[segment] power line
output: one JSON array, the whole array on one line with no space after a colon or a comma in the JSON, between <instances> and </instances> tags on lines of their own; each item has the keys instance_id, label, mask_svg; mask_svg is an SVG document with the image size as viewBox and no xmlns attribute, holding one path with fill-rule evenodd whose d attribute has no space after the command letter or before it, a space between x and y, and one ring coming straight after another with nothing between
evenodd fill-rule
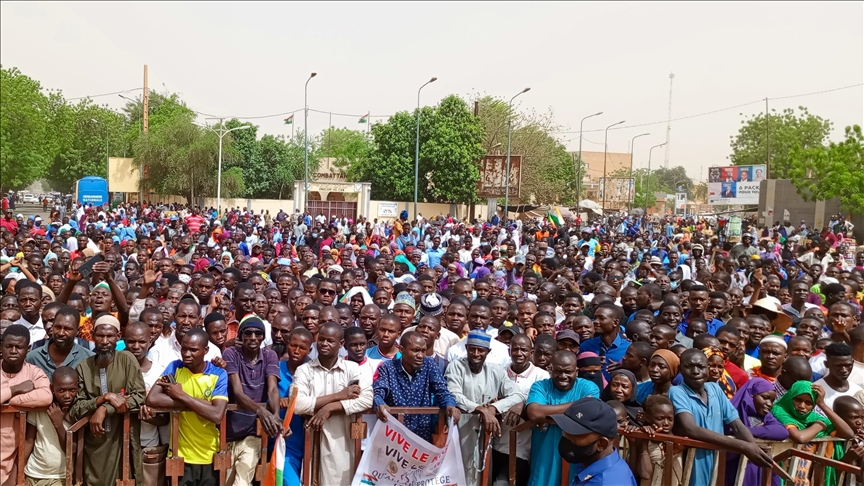
<instances>
[{"instance_id":1,"label":"power line","mask_svg":"<svg viewBox=\"0 0 864 486\"><path fill-rule=\"evenodd\" d=\"M371 115L371 113L359 114L349 114L318 110L310 108L309 107L309 111L323 114L327 114L336 116L351 117L363 117L368 115L369 118L388 118L394 115Z\"/></svg>"},{"instance_id":2,"label":"power line","mask_svg":"<svg viewBox=\"0 0 864 486\"><path fill-rule=\"evenodd\" d=\"M301 108L292 111L274 114L257 116L226 116L214 115L201 112L194 110L192 111L196 114L211 118L216 118L235 119L242 120L263 119L268 118L279 117L293 114L304 110Z\"/></svg>"},{"instance_id":3,"label":"power line","mask_svg":"<svg viewBox=\"0 0 864 486\"><path fill-rule=\"evenodd\" d=\"M766 98L761 99L737 105L697 114L680 117L672 119L671 121L679 121L708 115L740 108L758 103L764 103ZM808 93L775 98L768 98L768 100L778 100L787 99L810 96L820 94L848 89L856 87L864 86L864 83L857 84L841 87L815 92ZM667 119L658 121L640 124L620 126L609 129L614 130L643 127L667 123ZM583 133L596 132L602 132L604 129L596 129L592 130L583 130ZM576 130L574 131L568 131L550 132L553 133L580 133Z\"/></svg>"},{"instance_id":4,"label":"power line","mask_svg":"<svg viewBox=\"0 0 864 486\"><path fill-rule=\"evenodd\" d=\"M142 87L137 87L139 88L135 88L119 91L94 95L90 95L72 98L66 98L66 101L70 101L79 100L87 98L96 98L100 97L111 96L121 94L143 89Z\"/></svg>"}]
</instances>

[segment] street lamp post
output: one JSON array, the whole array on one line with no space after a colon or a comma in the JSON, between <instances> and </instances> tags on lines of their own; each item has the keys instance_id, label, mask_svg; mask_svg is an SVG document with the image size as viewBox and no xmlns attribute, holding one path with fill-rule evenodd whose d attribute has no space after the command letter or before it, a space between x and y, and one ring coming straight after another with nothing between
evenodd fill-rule
<instances>
[{"instance_id":1,"label":"street lamp post","mask_svg":"<svg viewBox=\"0 0 864 486\"><path fill-rule=\"evenodd\" d=\"M251 128L249 125L240 126L230 129L225 129L222 123L223 119L219 119L220 123L218 127L214 128L207 126L200 126L217 134L219 141L218 161L217 182L217 217L221 216L221 181L222 159L222 149L224 136L231 132Z\"/></svg>"},{"instance_id":2,"label":"street lamp post","mask_svg":"<svg viewBox=\"0 0 864 486\"><path fill-rule=\"evenodd\" d=\"M629 178L628 183L633 184L632 188L633 198L630 197L630 191L628 191L628 212L632 212L632 205L635 198L635 183L631 182L633 179L633 161L634 147L635 139L639 137L644 136L650 135L650 133L644 133L635 136L631 139L631 143L630 148L631 152Z\"/></svg>"},{"instance_id":3,"label":"street lamp post","mask_svg":"<svg viewBox=\"0 0 864 486\"><path fill-rule=\"evenodd\" d=\"M139 204L143 202L143 163L139 168ZM139 137L142 131L143 107L143 103L139 110ZM127 101L131 102L137 106L137 100L133 100L119 93L118 96ZM124 158L125 156L125 148L124 150Z\"/></svg>"},{"instance_id":4,"label":"street lamp post","mask_svg":"<svg viewBox=\"0 0 864 486\"><path fill-rule=\"evenodd\" d=\"M107 123L105 126L106 148L106 178L108 177L109 165L109 133ZM100 121L94 118L91 118L91 121L97 124L101 124Z\"/></svg>"},{"instance_id":5,"label":"street lamp post","mask_svg":"<svg viewBox=\"0 0 864 486\"><path fill-rule=\"evenodd\" d=\"M584 176L583 171L584 164L582 160L582 132L583 124L586 119L601 115L604 112L600 112L584 117L580 122L580 129L578 161L577 160L578 165L576 166L577 188L576 200L577 206L580 201L581 195L581 189Z\"/></svg>"},{"instance_id":6,"label":"street lamp post","mask_svg":"<svg viewBox=\"0 0 864 486\"><path fill-rule=\"evenodd\" d=\"M666 142L653 146L649 150L649 157L647 174L650 179L651 166L651 162L654 149L665 146ZM645 212L644 217L648 218L647 217L648 200L646 197L645 206Z\"/></svg>"},{"instance_id":7,"label":"street lamp post","mask_svg":"<svg viewBox=\"0 0 864 486\"><path fill-rule=\"evenodd\" d=\"M304 212L308 210L309 174L308 167L308 82L318 74L316 72L312 72L304 85L304 170L305 174L304 193Z\"/></svg>"},{"instance_id":8,"label":"street lamp post","mask_svg":"<svg viewBox=\"0 0 864 486\"><path fill-rule=\"evenodd\" d=\"M507 146L505 191L504 218L503 217L505 224L508 219L509 211L509 192L511 163L511 143L512 121L512 104L516 97L527 92L532 88L527 87L510 99L508 106L508 123Z\"/></svg>"},{"instance_id":9,"label":"street lamp post","mask_svg":"<svg viewBox=\"0 0 864 486\"><path fill-rule=\"evenodd\" d=\"M415 171L413 211L413 218L416 219L418 212L417 206L418 202L419 163L419 148L420 144L419 140L420 124L420 92L425 86L436 81L438 77L433 77L418 89L417 100L416 131L415 154Z\"/></svg>"},{"instance_id":10,"label":"street lamp post","mask_svg":"<svg viewBox=\"0 0 864 486\"><path fill-rule=\"evenodd\" d=\"M616 123L610 125L606 127L604 134L604 159L603 182L603 194L602 209L605 217L605 209L606 198L608 190L607 171L607 164L608 142L608 130L612 127L622 124L626 121L623 120Z\"/></svg>"}]
</instances>

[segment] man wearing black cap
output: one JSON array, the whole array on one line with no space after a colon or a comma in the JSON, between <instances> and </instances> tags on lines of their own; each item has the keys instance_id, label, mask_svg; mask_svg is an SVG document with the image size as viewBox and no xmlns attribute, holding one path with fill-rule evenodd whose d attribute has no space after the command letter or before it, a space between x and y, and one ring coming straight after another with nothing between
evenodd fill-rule
<instances>
[{"instance_id":1,"label":"man wearing black cap","mask_svg":"<svg viewBox=\"0 0 864 486\"><path fill-rule=\"evenodd\" d=\"M614 445L617 441L617 422L614 410L608 405L596 398L586 397L573 402L564 413L548 416L562 429L562 436L558 445L558 452L566 462L583 466L576 468L577 473L571 486L636 486L636 481L627 463L617 452Z\"/></svg>"}]
</instances>

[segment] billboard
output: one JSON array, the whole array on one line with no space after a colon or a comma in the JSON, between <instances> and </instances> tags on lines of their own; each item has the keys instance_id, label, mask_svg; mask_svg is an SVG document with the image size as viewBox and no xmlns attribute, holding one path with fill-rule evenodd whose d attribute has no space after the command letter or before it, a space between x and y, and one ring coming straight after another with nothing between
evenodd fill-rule
<instances>
[{"instance_id":1,"label":"billboard","mask_svg":"<svg viewBox=\"0 0 864 486\"><path fill-rule=\"evenodd\" d=\"M709 168L708 193L708 203L712 205L731 205L740 204L755 205L759 203L759 190L760 182L765 179L766 171L766 165L751 165L749 166L726 166Z\"/></svg>"},{"instance_id":2,"label":"billboard","mask_svg":"<svg viewBox=\"0 0 864 486\"><path fill-rule=\"evenodd\" d=\"M605 194L605 199L610 202L619 201L629 201L634 192L634 178L626 178L614 177L602 178L599 179L599 198L604 199L604 195L608 181L608 193Z\"/></svg>"},{"instance_id":3,"label":"billboard","mask_svg":"<svg viewBox=\"0 0 864 486\"><path fill-rule=\"evenodd\" d=\"M675 209L678 210L686 211L687 201L687 193L681 192L676 193Z\"/></svg>"},{"instance_id":4,"label":"billboard","mask_svg":"<svg viewBox=\"0 0 864 486\"><path fill-rule=\"evenodd\" d=\"M504 198L507 192L506 187L507 159L506 155L488 155L480 159L479 164L479 177L477 189L477 196L483 198ZM521 155L510 155L509 197L518 198L521 196Z\"/></svg>"}]
</instances>

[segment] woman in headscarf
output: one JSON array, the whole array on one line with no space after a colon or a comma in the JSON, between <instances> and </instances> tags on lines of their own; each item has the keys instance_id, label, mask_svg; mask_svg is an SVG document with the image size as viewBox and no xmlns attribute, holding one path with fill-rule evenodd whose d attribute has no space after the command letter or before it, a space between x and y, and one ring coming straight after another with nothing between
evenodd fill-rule
<instances>
[{"instance_id":1,"label":"woman in headscarf","mask_svg":"<svg viewBox=\"0 0 864 486\"><path fill-rule=\"evenodd\" d=\"M226 251L221 252L220 261L221 265L222 263L223 268L227 268L233 266L234 259L230 251Z\"/></svg>"},{"instance_id":2,"label":"woman in headscarf","mask_svg":"<svg viewBox=\"0 0 864 486\"><path fill-rule=\"evenodd\" d=\"M680 363L678 356L673 352L667 349L657 349L652 355L648 365L649 376L651 381L639 384L637 388L637 395L636 399L638 403L644 403L645 398L654 394L668 396L668 392L672 385L672 380L677 376Z\"/></svg>"},{"instance_id":3,"label":"woman in headscarf","mask_svg":"<svg viewBox=\"0 0 864 486\"><path fill-rule=\"evenodd\" d=\"M771 412L776 396L776 392L773 383L761 378L753 378L744 384L732 398L731 403L737 411L741 421L750 431L754 438L776 441L785 441L789 436L789 432L777 419ZM762 469L753 464L748 462L745 469L743 484L762 485ZM740 456L729 452L727 456L727 471L726 482L727 486L735 485ZM772 474L772 485L780 486L780 477Z\"/></svg>"},{"instance_id":4,"label":"woman in headscarf","mask_svg":"<svg viewBox=\"0 0 864 486\"><path fill-rule=\"evenodd\" d=\"M737 388L730 374L726 371L725 366L726 359L724 353L719 349L715 347L707 347L702 349L707 358L708 364L708 376L706 381L717 383L728 399L732 399L735 395Z\"/></svg>"},{"instance_id":5,"label":"woman in headscarf","mask_svg":"<svg viewBox=\"0 0 864 486\"><path fill-rule=\"evenodd\" d=\"M639 424L637 417L642 408L639 403L635 400L636 396L637 382L635 375L629 371L624 369L620 369L611 373L611 377L609 383L602 391L600 395L600 400L607 402L612 400L616 400L622 403L626 409L631 424Z\"/></svg>"},{"instance_id":6,"label":"woman in headscarf","mask_svg":"<svg viewBox=\"0 0 864 486\"><path fill-rule=\"evenodd\" d=\"M796 444L808 444L801 449L810 452L815 452L816 444L809 443L814 439L833 436L848 440L854 437L854 432L824 401L825 392L819 385L815 385L808 381L797 381L790 388L772 407L771 412L788 431L790 440ZM841 447L835 448L833 442L829 442L824 455L840 461L843 455ZM831 468L824 468L825 485L834 486L837 482L836 470ZM799 471L805 472L804 478L809 467L809 461L799 461ZM825 415L821 415L815 411L817 405Z\"/></svg>"},{"instance_id":7,"label":"woman in headscarf","mask_svg":"<svg viewBox=\"0 0 864 486\"><path fill-rule=\"evenodd\" d=\"M596 353L590 352L582 352L577 357L578 377L593 382L598 388L598 390L604 390L607 384L602 372L602 360Z\"/></svg>"}]
</instances>

